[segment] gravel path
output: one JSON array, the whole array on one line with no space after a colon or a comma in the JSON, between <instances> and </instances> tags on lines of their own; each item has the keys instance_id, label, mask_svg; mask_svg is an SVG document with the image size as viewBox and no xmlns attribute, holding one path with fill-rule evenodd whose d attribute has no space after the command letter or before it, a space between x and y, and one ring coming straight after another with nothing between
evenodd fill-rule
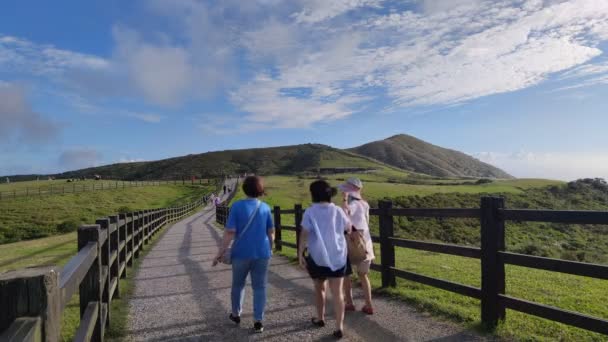
<instances>
[{"instance_id":1,"label":"gravel path","mask_svg":"<svg viewBox=\"0 0 608 342\"><path fill-rule=\"evenodd\" d=\"M130 302L130 339L136 341L327 341L335 326L328 301L328 325L321 329L311 327L309 321L315 308L312 302L312 283L307 274L290 264L286 258L278 256L273 257L270 270L264 334L254 334L251 329L253 323L251 287L247 286L243 317L240 327L229 321L231 270L227 265L211 266L221 234L213 225L215 212L209 207L171 227L144 259L137 272L135 293ZM386 298L375 298L376 315L368 316L360 312L348 313L346 317L345 341L481 341L481 338L453 324L440 321L418 312L404 303ZM361 305L361 295L355 291L357 302Z\"/></svg>"}]
</instances>

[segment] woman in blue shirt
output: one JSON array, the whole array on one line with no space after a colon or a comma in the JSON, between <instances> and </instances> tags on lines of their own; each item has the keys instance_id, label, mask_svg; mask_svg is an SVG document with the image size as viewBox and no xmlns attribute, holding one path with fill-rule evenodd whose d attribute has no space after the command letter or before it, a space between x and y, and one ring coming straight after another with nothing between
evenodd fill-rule
<instances>
[{"instance_id":1,"label":"woman in blue shirt","mask_svg":"<svg viewBox=\"0 0 608 342\"><path fill-rule=\"evenodd\" d=\"M264 194L264 187L262 178L255 176L248 176L243 183L243 190L248 198L235 202L231 207L222 242L217 255L213 262L214 266L219 262L235 236L237 240L233 243L231 256L232 266L232 288L231 292L232 310L229 318L239 325L244 297L244 291L247 275L251 273L251 282L253 291L254 311L254 330L261 333L263 329L263 320L266 298L267 276L270 258L272 254L271 250L274 239L274 229L270 207L265 203L261 202L258 198Z\"/></svg>"}]
</instances>

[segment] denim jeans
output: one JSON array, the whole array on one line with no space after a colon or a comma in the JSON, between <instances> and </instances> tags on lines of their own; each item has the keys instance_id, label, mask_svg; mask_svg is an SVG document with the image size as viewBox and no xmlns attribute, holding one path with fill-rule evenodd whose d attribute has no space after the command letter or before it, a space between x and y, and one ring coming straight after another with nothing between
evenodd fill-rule
<instances>
[{"instance_id":1,"label":"denim jeans","mask_svg":"<svg viewBox=\"0 0 608 342\"><path fill-rule=\"evenodd\" d=\"M249 273L251 274L251 282L253 290L254 321L263 321L266 298L267 274L270 259L232 259L232 286L231 293L232 311L233 315L240 316L244 299L246 278Z\"/></svg>"}]
</instances>

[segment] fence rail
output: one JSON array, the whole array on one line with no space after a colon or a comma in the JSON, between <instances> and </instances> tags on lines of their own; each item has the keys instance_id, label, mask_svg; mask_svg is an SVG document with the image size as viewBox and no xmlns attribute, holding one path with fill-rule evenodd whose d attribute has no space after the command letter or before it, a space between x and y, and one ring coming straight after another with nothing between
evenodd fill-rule
<instances>
[{"instance_id":1,"label":"fence rail","mask_svg":"<svg viewBox=\"0 0 608 342\"><path fill-rule=\"evenodd\" d=\"M197 180L172 180L150 181L110 181L104 180L82 183L78 181L59 185L52 185L28 188L15 189L10 191L0 191L0 200L14 199L18 197L38 197L48 195L55 195L77 193L98 191L102 190L121 189L135 187L171 185L184 185L207 184L213 184L214 179L199 179Z\"/></svg>"},{"instance_id":2,"label":"fence rail","mask_svg":"<svg viewBox=\"0 0 608 342\"><path fill-rule=\"evenodd\" d=\"M535 221L586 224L608 224L608 212L588 211L520 210L505 209L504 199L495 197L482 197L480 208L458 209L448 209L434 208L425 209L413 208L392 208L392 201L379 201L379 208L370 209L370 215L379 216L379 235L371 238L380 244L381 264L371 264L371 269L381 273L382 287L396 287L396 278L405 279L478 299L481 303L481 319L483 324L491 328L495 327L499 321L506 319L506 308L604 334L608 334L608 320L508 296L505 293L505 264L509 264L600 279L608 279L608 266L512 253L505 250L505 221ZM400 216L439 218L475 218L481 221L481 247L472 247L397 238L394 233L394 218ZM408 248L478 259L481 259L481 288L475 287L399 269L395 265L395 248ZM303 210L301 205L297 205L292 209L285 209L275 206L273 210L275 229L275 247L278 252L284 247L299 248ZM283 230L296 232L296 243L284 241L282 235ZM281 215L294 214L295 226L283 225ZM229 207L221 208L223 215L227 215Z\"/></svg>"},{"instance_id":3,"label":"fence rail","mask_svg":"<svg viewBox=\"0 0 608 342\"><path fill-rule=\"evenodd\" d=\"M111 318L110 306L112 299L120 297L120 281L125 278L129 269L153 236L166 224L180 220L208 201L206 197L179 207L143 210L125 214L115 215L99 219L92 225L81 226L78 230L78 252L62 269L54 267L40 267L8 272L0 275L0 341L58 341L60 336L60 327L63 311L74 295L79 292L80 314L80 324L75 335L74 341L103 341L105 329L109 325Z\"/></svg>"}]
</instances>

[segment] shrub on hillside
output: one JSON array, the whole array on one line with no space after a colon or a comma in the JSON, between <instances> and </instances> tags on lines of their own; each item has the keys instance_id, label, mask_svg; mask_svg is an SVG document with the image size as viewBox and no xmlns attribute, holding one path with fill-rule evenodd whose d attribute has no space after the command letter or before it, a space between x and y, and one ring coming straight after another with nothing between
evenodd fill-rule
<instances>
[{"instance_id":1,"label":"shrub on hillside","mask_svg":"<svg viewBox=\"0 0 608 342\"><path fill-rule=\"evenodd\" d=\"M71 220L70 220L59 223L56 228L57 232L62 233L68 233L76 231L80 225L80 222L75 221Z\"/></svg>"},{"instance_id":2,"label":"shrub on hillside","mask_svg":"<svg viewBox=\"0 0 608 342\"><path fill-rule=\"evenodd\" d=\"M120 214L124 214L133 212L134 210L128 206L122 206L117 209L117 213Z\"/></svg>"}]
</instances>

